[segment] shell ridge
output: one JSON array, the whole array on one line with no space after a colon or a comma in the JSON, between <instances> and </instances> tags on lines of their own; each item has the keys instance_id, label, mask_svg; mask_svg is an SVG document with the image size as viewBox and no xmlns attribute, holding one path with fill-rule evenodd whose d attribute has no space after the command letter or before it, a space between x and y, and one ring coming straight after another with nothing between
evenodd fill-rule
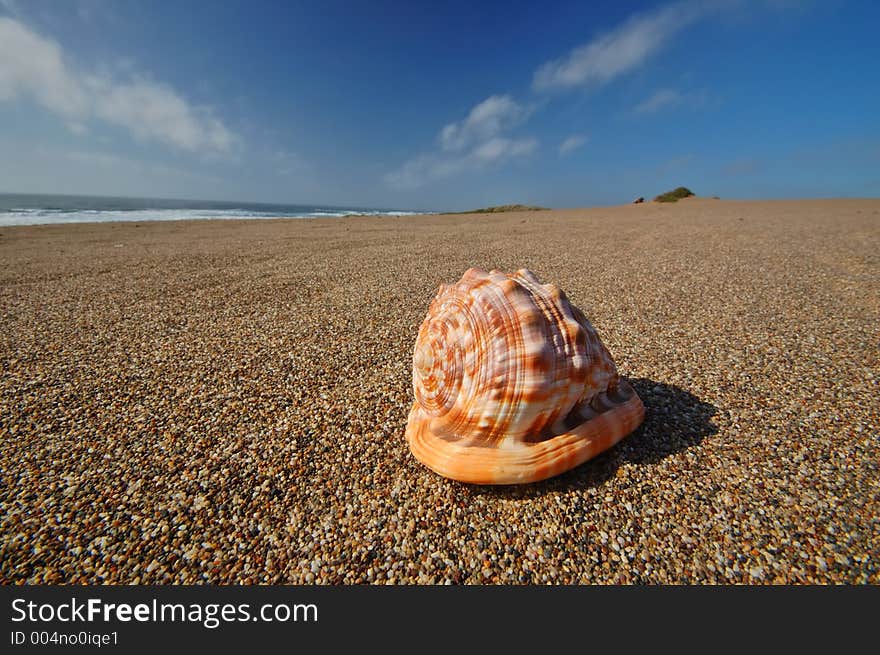
<instances>
[{"instance_id":1,"label":"shell ridge","mask_svg":"<svg viewBox=\"0 0 880 655\"><path fill-rule=\"evenodd\" d=\"M517 385L519 379L517 358L508 356L505 353L517 353L516 338L517 327L514 313L510 311L510 304L507 300L507 296L499 286L484 286L479 289L479 298L487 314L494 312L499 323L496 327L486 320L482 332L488 347L481 361L485 362L478 388L495 388L494 374L501 365L507 367L503 385L497 392L499 399L494 398L480 409L480 422L494 420L491 429L474 438L480 445L497 443L509 428L518 392ZM497 400L506 401L497 404Z\"/></svg>"},{"instance_id":2,"label":"shell ridge","mask_svg":"<svg viewBox=\"0 0 880 655\"><path fill-rule=\"evenodd\" d=\"M523 364L519 355L524 352L524 341L521 327L516 320L515 301L516 295L510 304L504 302L507 298L507 294L501 292L501 306L510 311L504 319L510 318L509 324L506 319L504 325L511 325L511 329L505 329L504 333L514 342L508 348L509 352L515 353L513 357L508 357L507 369L511 372L512 392L504 428L509 428L510 424L516 420L515 410L520 408L525 390L525 382L520 372ZM505 443L509 440L504 438L503 430L500 441ZM512 293L516 294L515 288Z\"/></svg>"},{"instance_id":3,"label":"shell ridge","mask_svg":"<svg viewBox=\"0 0 880 655\"><path fill-rule=\"evenodd\" d=\"M574 360L580 355L586 357L581 368L587 370L591 361L588 352L578 353L577 336L572 337L570 333L560 327L572 319L576 325L576 330L580 330L584 327L571 310L572 307L563 293L557 290L558 303L532 272L527 269L521 269L528 275L522 275L520 270L516 275L522 284L528 288L542 311L548 318L548 322L551 327L554 347L558 338L564 357L564 371L558 371L553 381L554 395L560 393L572 377L572 373L576 371L580 378L580 371L576 368ZM570 391L564 394L566 402L548 417L547 424L555 424L566 417L578 403L581 393L572 393Z\"/></svg>"}]
</instances>

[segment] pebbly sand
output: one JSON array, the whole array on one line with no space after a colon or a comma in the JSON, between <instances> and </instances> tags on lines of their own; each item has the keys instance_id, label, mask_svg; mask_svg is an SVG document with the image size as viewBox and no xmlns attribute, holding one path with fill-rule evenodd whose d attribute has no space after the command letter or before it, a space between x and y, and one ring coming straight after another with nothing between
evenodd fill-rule
<instances>
[{"instance_id":1,"label":"pebbly sand","mask_svg":"<svg viewBox=\"0 0 880 655\"><path fill-rule=\"evenodd\" d=\"M0 228L0 471L0 581L7 583L880 583L880 200L745 202L691 199L677 203L492 215L78 225ZM545 282L555 282L585 313L647 406L645 424L606 454L552 480L521 487L472 487L438 477L411 457L403 436L411 399L411 354L416 332L439 283L455 281L469 267L533 270Z\"/></svg>"}]
</instances>

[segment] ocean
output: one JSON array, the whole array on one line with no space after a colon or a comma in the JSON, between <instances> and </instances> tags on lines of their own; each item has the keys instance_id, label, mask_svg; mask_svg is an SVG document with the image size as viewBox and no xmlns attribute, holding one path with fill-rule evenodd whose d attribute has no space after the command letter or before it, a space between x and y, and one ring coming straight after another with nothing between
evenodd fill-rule
<instances>
[{"instance_id":1,"label":"ocean","mask_svg":"<svg viewBox=\"0 0 880 655\"><path fill-rule=\"evenodd\" d=\"M22 194L0 194L0 226L93 222L128 221L152 221L198 219L255 219L339 217L351 215L390 215L399 216L424 214L429 212L424 212L387 208L340 207L240 202L184 200L83 196Z\"/></svg>"}]
</instances>

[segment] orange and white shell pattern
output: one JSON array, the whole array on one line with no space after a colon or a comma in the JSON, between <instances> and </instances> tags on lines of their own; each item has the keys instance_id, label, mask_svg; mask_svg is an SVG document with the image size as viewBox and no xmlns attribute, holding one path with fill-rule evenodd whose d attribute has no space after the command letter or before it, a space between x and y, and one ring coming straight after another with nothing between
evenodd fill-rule
<instances>
[{"instance_id":1,"label":"orange and white shell pattern","mask_svg":"<svg viewBox=\"0 0 880 655\"><path fill-rule=\"evenodd\" d=\"M415 458L439 474L461 481L484 484L509 484L541 480L569 470L606 449L634 430L643 420L644 408L633 388L618 376L616 365L591 324L555 285L543 285L532 272L522 269L512 274L470 268L455 285L441 285L419 330L413 354L413 387L415 399L405 434Z\"/></svg>"}]
</instances>

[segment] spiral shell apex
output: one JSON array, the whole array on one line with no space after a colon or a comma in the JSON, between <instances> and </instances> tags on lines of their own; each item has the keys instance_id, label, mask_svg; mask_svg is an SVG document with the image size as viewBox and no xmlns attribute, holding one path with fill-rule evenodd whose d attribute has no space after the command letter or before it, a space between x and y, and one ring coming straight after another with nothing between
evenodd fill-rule
<instances>
[{"instance_id":1,"label":"spiral shell apex","mask_svg":"<svg viewBox=\"0 0 880 655\"><path fill-rule=\"evenodd\" d=\"M543 284L526 268L512 274L470 268L455 285L441 285L418 332L413 355L413 389L415 398L405 434L413 455L430 469L451 479L478 484L509 484L533 482L555 476L578 465L609 448L641 424L645 407L631 386L619 376L615 364L589 321L555 285Z\"/></svg>"}]
</instances>

